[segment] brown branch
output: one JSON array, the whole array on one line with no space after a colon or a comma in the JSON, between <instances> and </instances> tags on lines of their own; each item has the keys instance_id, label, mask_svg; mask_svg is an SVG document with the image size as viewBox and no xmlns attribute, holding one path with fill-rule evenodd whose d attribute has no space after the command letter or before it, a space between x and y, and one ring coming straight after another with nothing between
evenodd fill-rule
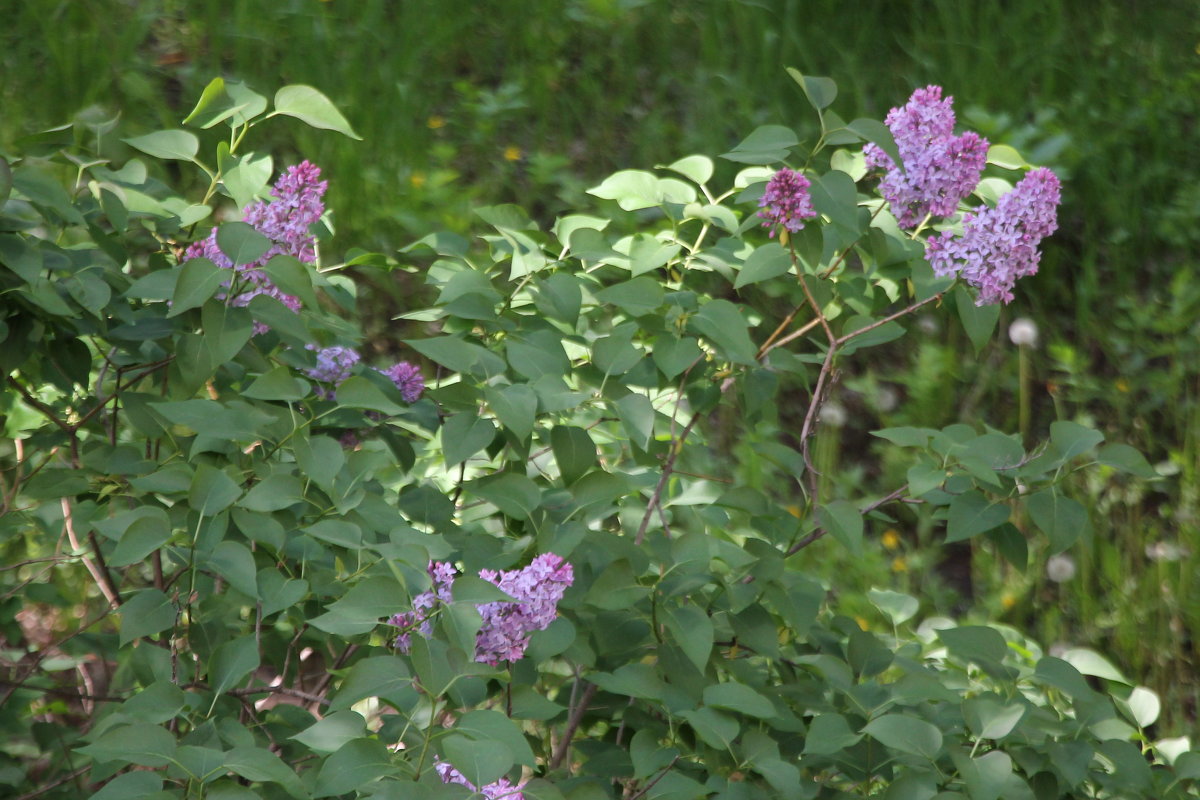
<instances>
[{"instance_id":1,"label":"brown branch","mask_svg":"<svg viewBox=\"0 0 1200 800\"><path fill-rule=\"evenodd\" d=\"M101 555L99 546L94 534L89 532L88 537L95 556L95 562L87 555L79 540L74 527L72 510L69 499L65 497L60 500L64 515L64 527L72 546L81 559L113 610L118 609L121 604L120 596L114 584Z\"/></svg>"},{"instance_id":2,"label":"brown branch","mask_svg":"<svg viewBox=\"0 0 1200 800\"><path fill-rule=\"evenodd\" d=\"M567 758L572 740L575 733L581 723L588 706L598 689L597 684L589 683L584 691L582 696L572 709L566 726L548 765L548 770L554 770L561 766Z\"/></svg>"},{"instance_id":3,"label":"brown branch","mask_svg":"<svg viewBox=\"0 0 1200 800\"><path fill-rule=\"evenodd\" d=\"M649 522L660 502L661 496L672 473L674 464L682 448L684 442L699 419L700 414L696 413L687 424L677 439L672 440L670 453L664 463L663 470L658 483L651 497L635 538L635 545L642 545Z\"/></svg>"},{"instance_id":4,"label":"brown branch","mask_svg":"<svg viewBox=\"0 0 1200 800\"><path fill-rule=\"evenodd\" d=\"M30 800L46 793L64 784L75 780L90 770L93 766L89 765L77 768L63 776L32 791L19 796L14 800Z\"/></svg>"},{"instance_id":5,"label":"brown branch","mask_svg":"<svg viewBox=\"0 0 1200 800\"><path fill-rule=\"evenodd\" d=\"M834 341L834 346L840 346L848 341L912 312L921 307L935 301L940 301L945 293L938 293L930 297L910 305L902 310L880 319L869 325L846 334Z\"/></svg>"},{"instance_id":6,"label":"brown branch","mask_svg":"<svg viewBox=\"0 0 1200 800\"><path fill-rule=\"evenodd\" d=\"M238 698L242 698L256 694L280 694L298 698L314 704L329 705L330 701L327 698L304 691L281 686L276 687L261 686L227 690L225 694Z\"/></svg>"},{"instance_id":7,"label":"brown branch","mask_svg":"<svg viewBox=\"0 0 1200 800\"><path fill-rule=\"evenodd\" d=\"M791 546L786 552L786 556L793 555L827 534L825 529L819 527ZM860 510L860 514L864 515L890 502L901 499L908 487L906 483L906 485L890 493L884 497L867 505Z\"/></svg>"},{"instance_id":8,"label":"brown branch","mask_svg":"<svg viewBox=\"0 0 1200 800\"><path fill-rule=\"evenodd\" d=\"M650 789L665 777L665 776L680 758L680 755L676 755L669 764L662 768L658 775L657 775L636 793L630 796L627 800L637 800L646 795Z\"/></svg>"},{"instance_id":9,"label":"brown branch","mask_svg":"<svg viewBox=\"0 0 1200 800\"><path fill-rule=\"evenodd\" d=\"M57 417L54 410L36 398L19 382L14 378L10 376L7 382L16 389L26 403L40 412L51 422L74 438L75 430L72 425Z\"/></svg>"}]
</instances>

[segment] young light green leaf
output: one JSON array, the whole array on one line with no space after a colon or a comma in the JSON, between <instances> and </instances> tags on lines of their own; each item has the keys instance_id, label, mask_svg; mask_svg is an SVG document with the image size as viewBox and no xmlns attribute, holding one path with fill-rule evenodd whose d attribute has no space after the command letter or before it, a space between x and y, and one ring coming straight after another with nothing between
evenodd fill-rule
<instances>
[{"instance_id":1,"label":"young light green leaf","mask_svg":"<svg viewBox=\"0 0 1200 800\"><path fill-rule=\"evenodd\" d=\"M275 113L295 117L315 128L332 130L357 140L361 140L344 117L327 97L315 88L303 85L292 85L281 88L276 94L274 99Z\"/></svg>"},{"instance_id":2,"label":"young light green leaf","mask_svg":"<svg viewBox=\"0 0 1200 800\"><path fill-rule=\"evenodd\" d=\"M129 145L156 158L171 160L193 161L199 149L199 140L194 134L181 130L163 130L137 137L122 139Z\"/></svg>"}]
</instances>

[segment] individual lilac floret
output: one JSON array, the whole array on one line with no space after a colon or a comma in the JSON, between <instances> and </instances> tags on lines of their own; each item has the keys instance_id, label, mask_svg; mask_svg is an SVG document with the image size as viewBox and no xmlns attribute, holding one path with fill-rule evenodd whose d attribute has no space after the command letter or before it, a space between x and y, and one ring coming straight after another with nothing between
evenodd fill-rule
<instances>
[{"instance_id":1,"label":"individual lilac floret","mask_svg":"<svg viewBox=\"0 0 1200 800\"><path fill-rule=\"evenodd\" d=\"M903 172L884 151L873 143L864 146L867 166L885 168L887 172L880 185L881 194L888 200L893 214L902 228L914 228L929 215L945 217L953 214L961 201L975 189L986 164L988 141L972 131L954 137L955 114L952 109L953 97L941 98L941 86L915 90L906 106L891 109L885 121L894 138L904 166Z\"/></svg>"},{"instance_id":2,"label":"individual lilac floret","mask_svg":"<svg viewBox=\"0 0 1200 800\"><path fill-rule=\"evenodd\" d=\"M340 346L334 346L318 350L315 367L307 369L306 373L311 379L330 385L316 388L316 394L325 399L333 399L336 388L343 381L350 376L352 369L360 360L358 352L351 348Z\"/></svg>"},{"instance_id":3,"label":"individual lilac floret","mask_svg":"<svg viewBox=\"0 0 1200 800\"><path fill-rule=\"evenodd\" d=\"M456 769L450 764L439 759L434 761L434 766L444 783L461 785L473 792L482 794L488 800L525 800L521 789L524 784L512 784L506 777L478 788L470 782Z\"/></svg>"},{"instance_id":4,"label":"individual lilac floret","mask_svg":"<svg viewBox=\"0 0 1200 800\"><path fill-rule=\"evenodd\" d=\"M1001 197L995 207L964 215L962 233L958 237L948 231L930 238L926 245L926 256L936 275L946 277L958 274L969 284L980 289L976 305L985 305L1012 301L1016 279L1037 273L1040 260L1039 242L1057 229L1056 209L1061 199L1061 186L1058 177L1048 168L1032 169L1010 192Z\"/></svg>"},{"instance_id":5,"label":"individual lilac floret","mask_svg":"<svg viewBox=\"0 0 1200 800\"><path fill-rule=\"evenodd\" d=\"M477 635L475 661L494 665L502 661L515 661L523 657L532 633L546 628L557 616L557 604L573 581L573 567L556 554L545 554L538 557L525 569L502 572L481 569L479 575L514 598L516 602L502 601L476 605L483 622ZM395 641L395 647L407 653L411 645L410 632L415 629L427 638L432 634L430 617L438 602L449 603L452 599L452 586L455 575L453 566L440 562L430 562L429 570L434 582L434 591L418 594L413 601L413 610L393 615L387 623L402 629Z\"/></svg>"},{"instance_id":6,"label":"individual lilac floret","mask_svg":"<svg viewBox=\"0 0 1200 800\"><path fill-rule=\"evenodd\" d=\"M254 202L243 209L243 220L272 241L271 247L258 259L250 263L237 265L236 295L230 301L231 306L247 306L253 297L263 294L276 298L292 311L298 311L301 304L299 299L280 290L261 269L274 257L281 254L292 256L308 264L316 261L315 240L309 229L320 217L324 210L322 199L328 183L319 180L320 169L307 160L286 170L271 190L274 200ZM234 265L217 245L217 231L215 227L206 238L193 243L185 253L185 260L200 257L208 258L220 268L233 269ZM255 333L263 333L268 329L263 323L255 323Z\"/></svg>"},{"instance_id":7,"label":"individual lilac floret","mask_svg":"<svg viewBox=\"0 0 1200 800\"><path fill-rule=\"evenodd\" d=\"M758 215L765 220L763 227L771 228L770 235L774 236L774 227L778 225L793 233L799 232L804 226L803 219L810 219L817 216L811 200L810 191L811 182L803 175L786 167L778 170L768 183L763 195L759 202L760 209Z\"/></svg>"},{"instance_id":8,"label":"individual lilac floret","mask_svg":"<svg viewBox=\"0 0 1200 800\"><path fill-rule=\"evenodd\" d=\"M380 371L391 380L400 391L405 402L412 403L419 399L425 388L424 380L417 366L406 362L402 361L387 369Z\"/></svg>"}]
</instances>

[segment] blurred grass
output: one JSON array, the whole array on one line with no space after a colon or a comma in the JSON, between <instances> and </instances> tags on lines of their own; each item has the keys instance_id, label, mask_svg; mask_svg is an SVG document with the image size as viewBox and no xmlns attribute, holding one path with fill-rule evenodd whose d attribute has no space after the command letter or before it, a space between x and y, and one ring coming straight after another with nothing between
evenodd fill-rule
<instances>
[{"instance_id":1,"label":"blurred grass","mask_svg":"<svg viewBox=\"0 0 1200 800\"><path fill-rule=\"evenodd\" d=\"M583 191L617 168L646 168L693 152L724 153L759 124L789 124L811 138L815 119L783 67L835 78L842 92L834 107L843 116L883 116L919 86L937 82L954 96L961 121L1059 171L1065 186L1059 233L1047 244L1040 275L1019 285L1016 308L1036 319L1048 344L1034 355L1036 435L1057 418L1088 417L1113 437L1139 446L1169 474L1157 487L1135 486L1110 475L1074 489L1091 508L1098 535L1077 553L1078 575L1067 584L998 569L982 545L975 553L976 602L1044 639L1110 648L1124 667L1164 694L1171 721L1195 721L1200 688L1188 665L1196 662L1200 606L1191 590L1200 564L1200 291L1200 134L1200 16L1193 1L856 3L821 0L582 0L518 3L483 0L456 14L440 2L374 0L29 0L6 9L0 32L0 153L22 151L30 135L84 115L95 122L121 112L123 136L179 125L204 85L216 75L243 80L265 94L287 83L311 83L335 101L366 141L354 142L275 119L256 143L285 163L308 157L325 168L337 225L334 253L356 246L391 252L436 228L467 229L476 205L516 201L545 223L562 209L589 205ZM902 341L904 373L862 375L864 396L884 385L901 398L897 410L873 410L868 417L889 424L943 425L962 417L959 396L992 425L1016 429L1015 359L1003 336L976 359L957 338L933 334ZM861 569L861 580L890 581L931 598L946 595L933 581L933 551L925 549L876 559ZM392 280L373 280L375 328L380 329L413 289L398 272ZM865 450L825 440L831 462ZM109 136L100 149L118 160L131 154ZM1150 557L1159 543L1178 546L1178 560Z\"/></svg>"}]
</instances>

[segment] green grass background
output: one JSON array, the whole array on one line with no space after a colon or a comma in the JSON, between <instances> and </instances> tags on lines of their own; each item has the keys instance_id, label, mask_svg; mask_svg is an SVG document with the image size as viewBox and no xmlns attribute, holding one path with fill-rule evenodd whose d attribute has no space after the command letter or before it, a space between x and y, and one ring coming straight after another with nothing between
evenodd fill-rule
<instances>
[{"instance_id":1,"label":"green grass background","mask_svg":"<svg viewBox=\"0 0 1200 800\"><path fill-rule=\"evenodd\" d=\"M1200 13L1190 0L927 2L664 0L481 1L460 6L417 0L158 0L29 0L6 9L0 31L0 152L11 158L38 149L42 131L81 118L98 123L120 114L121 136L177 126L212 76L244 80L265 95L290 82L314 85L336 102L365 140L360 143L276 119L258 144L285 164L307 157L324 167L336 218L335 254L355 246L392 252L434 229L468 230L476 205L516 201L546 224L561 210L591 204L584 190L618 168L649 168L691 153L720 154L761 124L786 124L811 137L816 120L784 67L837 80L839 115L882 117L917 87L936 82L954 95L961 122L1055 169L1065 181L1059 233L1046 245L1041 274L1023 282L1001 325L1017 314L1031 316L1042 330L1042 344L1031 356L1034 433L1043 435L1051 420L1082 418L1144 451L1165 477L1149 485L1102 474L1072 488L1092 511L1096 540L1073 553L1079 570L1071 581L1054 585L1036 565L1025 574L1002 568L983 545L954 557L970 571L971 599L966 603L938 566L944 554L922 531L906 532L898 551L883 549L854 567L855 582L912 590L933 605L1015 623L1047 642L1093 645L1165 696L1165 729L1196 726L1199 602L1193 586L1200 563L1200 269ZM962 417L1016 430L1016 358L1002 336L977 357L954 334L907 337L899 373L882 366L847 378L843 403L866 410L882 424L946 424ZM416 289L400 274L371 281L372 329L382 332ZM859 432L851 426L824 434L822 456L827 467L854 471ZM110 132L88 143L119 162L132 153ZM1151 557L1160 544L1181 548L1175 561ZM900 396L898 407L883 408L886 391Z\"/></svg>"}]
</instances>

